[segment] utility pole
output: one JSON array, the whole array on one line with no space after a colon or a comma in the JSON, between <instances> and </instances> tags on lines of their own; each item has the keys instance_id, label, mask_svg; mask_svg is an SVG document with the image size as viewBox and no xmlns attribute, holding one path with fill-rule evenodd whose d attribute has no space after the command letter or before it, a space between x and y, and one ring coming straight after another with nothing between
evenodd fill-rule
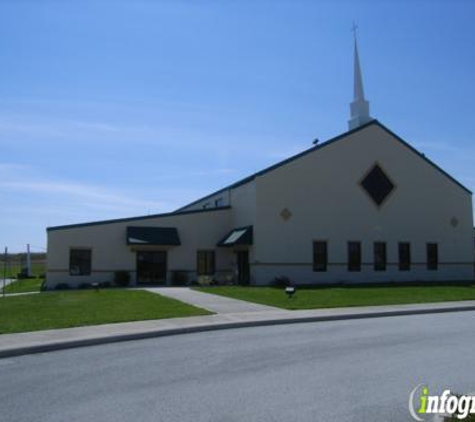
<instances>
[{"instance_id":1,"label":"utility pole","mask_svg":"<svg viewBox=\"0 0 475 422\"><path fill-rule=\"evenodd\" d=\"M28 278L31 277L31 266L30 249L30 244L27 244L27 255L26 260L27 274L26 274Z\"/></svg>"},{"instance_id":2,"label":"utility pole","mask_svg":"<svg viewBox=\"0 0 475 422\"><path fill-rule=\"evenodd\" d=\"M8 249L9 248L5 247L4 257L3 282L3 287L2 292L4 298L5 296L6 281L7 263L7 259Z\"/></svg>"}]
</instances>

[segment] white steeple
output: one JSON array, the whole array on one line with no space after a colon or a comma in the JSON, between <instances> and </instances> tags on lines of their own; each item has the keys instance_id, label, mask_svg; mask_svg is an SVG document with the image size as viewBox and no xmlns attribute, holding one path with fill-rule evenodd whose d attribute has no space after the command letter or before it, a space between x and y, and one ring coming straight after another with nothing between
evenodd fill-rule
<instances>
[{"instance_id":1,"label":"white steeple","mask_svg":"<svg viewBox=\"0 0 475 422\"><path fill-rule=\"evenodd\" d=\"M362 76L360 67L356 33L357 26L353 24L354 40L354 96L353 101L350 105L350 113L349 128L350 130L358 127L372 120L369 113L369 102L365 100L364 93Z\"/></svg>"}]
</instances>

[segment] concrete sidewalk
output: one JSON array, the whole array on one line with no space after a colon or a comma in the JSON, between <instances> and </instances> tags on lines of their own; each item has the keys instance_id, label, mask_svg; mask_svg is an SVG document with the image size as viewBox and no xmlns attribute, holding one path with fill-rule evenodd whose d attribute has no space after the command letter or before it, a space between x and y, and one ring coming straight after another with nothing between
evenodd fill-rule
<instances>
[{"instance_id":1,"label":"concrete sidewalk","mask_svg":"<svg viewBox=\"0 0 475 422\"><path fill-rule=\"evenodd\" d=\"M42 331L26 333L0 335L0 357L6 357L57 350L131 340L224 329L310 322L398 316L450 312L475 311L475 301L465 301L425 304L341 308L295 311L275 310L267 311L230 313L196 317L168 319L134 322Z\"/></svg>"},{"instance_id":2,"label":"concrete sidewalk","mask_svg":"<svg viewBox=\"0 0 475 422\"><path fill-rule=\"evenodd\" d=\"M4 281L3 277L1 280L0 278L0 291L2 290L5 285L5 287L7 286L17 280L15 279L5 279Z\"/></svg>"},{"instance_id":3,"label":"concrete sidewalk","mask_svg":"<svg viewBox=\"0 0 475 422\"><path fill-rule=\"evenodd\" d=\"M283 311L279 308L268 306L212 294L200 292L187 287L159 287L155 288L145 288L144 290L182 301L191 305L205 309L218 314L230 314L248 312L258 312Z\"/></svg>"}]
</instances>

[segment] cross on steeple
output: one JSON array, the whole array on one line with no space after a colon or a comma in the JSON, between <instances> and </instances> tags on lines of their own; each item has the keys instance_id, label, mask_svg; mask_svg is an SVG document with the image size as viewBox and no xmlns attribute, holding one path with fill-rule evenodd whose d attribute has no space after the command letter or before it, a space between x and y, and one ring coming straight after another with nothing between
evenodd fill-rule
<instances>
[{"instance_id":1,"label":"cross on steeple","mask_svg":"<svg viewBox=\"0 0 475 422\"><path fill-rule=\"evenodd\" d=\"M353 22L353 26L352 24L351 32L353 32L355 40L356 40L357 36L357 31L358 27L354 21Z\"/></svg>"}]
</instances>

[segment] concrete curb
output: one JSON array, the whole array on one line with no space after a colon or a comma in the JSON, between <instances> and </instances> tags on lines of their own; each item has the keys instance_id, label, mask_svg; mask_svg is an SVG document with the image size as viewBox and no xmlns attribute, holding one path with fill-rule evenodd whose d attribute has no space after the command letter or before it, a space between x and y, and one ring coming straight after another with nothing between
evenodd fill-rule
<instances>
[{"instance_id":1,"label":"concrete curb","mask_svg":"<svg viewBox=\"0 0 475 422\"><path fill-rule=\"evenodd\" d=\"M330 315L308 316L293 316L269 319L260 319L247 321L221 322L199 325L193 325L176 328L161 327L154 330L81 339L68 339L42 344L19 347L5 348L0 351L0 358L4 358L32 354L105 344L175 335L195 333L230 329L302 323L336 321L401 316L431 314L455 312L475 311L475 306L471 305L461 305L451 307L381 311L371 312L365 312Z\"/></svg>"}]
</instances>

